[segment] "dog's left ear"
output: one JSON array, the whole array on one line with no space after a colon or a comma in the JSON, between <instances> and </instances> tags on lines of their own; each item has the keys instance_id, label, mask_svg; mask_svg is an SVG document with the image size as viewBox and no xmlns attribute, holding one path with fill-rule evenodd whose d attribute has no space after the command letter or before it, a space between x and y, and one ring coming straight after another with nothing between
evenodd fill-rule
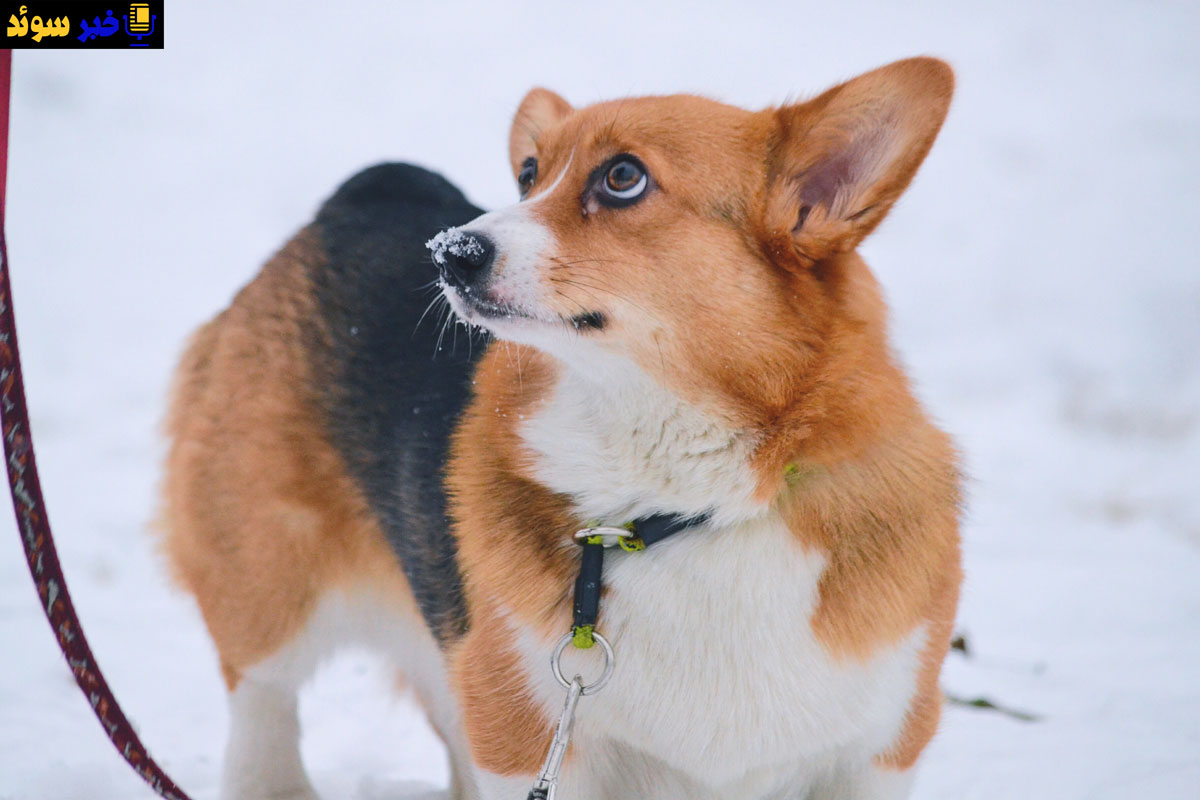
<instances>
[{"instance_id":1,"label":"dog's left ear","mask_svg":"<svg viewBox=\"0 0 1200 800\"><path fill-rule=\"evenodd\" d=\"M571 105L559 95L545 88L538 87L531 90L522 101L515 113L510 131L509 144L510 163L515 177L520 175L525 159L537 156L537 140L543 132L559 122L573 110Z\"/></svg>"},{"instance_id":2,"label":"dog's left ear","mask_svg":"<svg viewBox=\"0 0 1200 800\"><path fill-rule=\"evenodd\" d=\"M791 249L800 262L809 264L852 249L880 223L909 183L931 147L947 113L954 86L953 70L941 60L924 57L895 62L830 89L811 101L774 110L776 131L771 160L765 220L777 253L790 238Z\"/></svg>"}]
</instances>

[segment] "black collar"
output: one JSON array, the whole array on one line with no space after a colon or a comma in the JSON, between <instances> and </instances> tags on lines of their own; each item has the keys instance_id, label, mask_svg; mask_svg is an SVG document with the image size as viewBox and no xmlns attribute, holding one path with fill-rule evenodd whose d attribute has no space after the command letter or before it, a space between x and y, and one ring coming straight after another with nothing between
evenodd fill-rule
<instances>
[{"instance_id":1,"label":"black collar","mask_svg":"<svg viewBox=\"0 0 1200 800\"><path fill-rule=\"evenodd\" d=\"M579 539L582 549L580 572L575 583L572 629L575 647L583 649L591 648L594 643L593 635L599 612L605 546L611 546L617 542L603 543L600 536ZM638 552L675 534L703 524L710 519L711 514L706 512L697 516L687 516L676 514L657 514L639 518L623 528L627 533L620 541L620 547L628 552Z\"/></svg>"},{"instance_id":2,"label":"black collar","mask_svg":"<svg viewBox=\"0 0 1200 800\"><path fill-rule=\"evenodd\" d=\"M704 524L711 516L710 512L695 516L686 516L675 514L657 514L637 519L632 524L633 531L638 539L647 547L652 545L686 529Z\"/></svg>"}]
</instances>

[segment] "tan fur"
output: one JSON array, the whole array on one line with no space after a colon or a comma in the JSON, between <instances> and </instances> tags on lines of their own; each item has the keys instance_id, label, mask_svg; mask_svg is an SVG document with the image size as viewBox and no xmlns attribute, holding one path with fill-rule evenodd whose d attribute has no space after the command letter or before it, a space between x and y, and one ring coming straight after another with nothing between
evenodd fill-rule
<instances>
[{"instance_id":1,"label":"tan fur","mask_svg":"<svg viewBox=\"0 0 1200 800\"><path fill-rule=\"evenodd\" d=\"M950 641L961 579L958 527L959 493L955 457L944 434L918 420L913 429L890 432L896 442L872 447L859 459L826 465L810 461L797 462L777 502L791 529L807 544L825 553L829 563L819 585L820 601L811 626L833 655L865 661L876 649L899 642L918 625L925 624L927 640L923 649L917 688L901 735L877 760L884 765L904 770L913 765L936 730L942 701L938 678Z\"/></svg>"},{"instance_id":2,"label":"tan fur","mask_svg":"<svg viewBox=\"0 0 1200 800\"><path fill-rule=\"evenodd\" d=\"M448 479L452 513L462 569L473 578L465 587L472 617L476 608L498 603L509 609L530 610L522 618L547 632L563 630L560 617L568 610L579 555L569 540L580 524L570 513L568 500L528 478L529 460L515 426L548 392L556 370L548 357L530 348L500 344L489 349L476 370L476 396L455 433Z\"/></svg>"},{"instance_id":3,"label":"tan fur","mask_svg":"<svg viewBox=\"0 0 1200 800\"><path fill-rule=\"evenodd\" d=\"M943 696L939 683L941 667L947 653L951 637L962 577L959 554L955 552L948 563L942 566L941 580L934 592L926 612L929 625L928 640L921 654L921 668L918 677L918 687L906 717L904 728L888 750L878 756L876 762L888 768L904 770L914 765L925 747L936 733L942 708Z\"/></svg>"},{"instance_id":4,"label":"tan fur","mask_svg":"<svg viewBox=\"0 0 1200 800\"><path fill-rule=\"evenodd\" d=\"M481 623L471 629L454 651L452 675L453 685L463 709L463 725L470 743L472 760L480 767L498 775L529 775L537 772L544 760L547 744L554 733L551 723L530 695L523 667L512 645L514 633L495 607L477 607L473 610Z\"/></svg>"},{"instance_id":5,"label":"tan fur","mask_svg":"<svg viewBox=\"0 0 1200 800\"><path fill-rule=\"evenodd\" d=\"M482 620L451 653L452 672L464 711L464 725L475 761L498 775L535 773L545 752L550 722L529 700L515 654L500 632L507 627L497 616L497 606L505 607L549 634L569 627L570 588L573 584L578 555L573 548L560 546L579 526L570 514L567 501L523 476L527 468L521 442L512 426L547 392L555 370L545 355L528 348L503 344L491 347L476 370L476 398L455 433L448 485L461 567L471 578L465 586L471 619Z\"/></svg>"},{"instance_id":6,"label":"tan fur","mask_svg":"<svg viewBox=\"0 0 1200 800\"><path fill-rule=\"evenodd\" d=\"M314 242L303 232L265 267L224 312L196 333L179 367L167 429L171 439L164 488L165 549L178 579L196 598L220 654L225 681L232 690L245 669L277 650L300 630L323 593L340 586L383 593L388 603L415 614L415 605L394 557L357 487L322 433L312 398L305 396L306 368L300 329L315 316L302 267L306 259L317 257Z\"/></svg>"}]
</instances>

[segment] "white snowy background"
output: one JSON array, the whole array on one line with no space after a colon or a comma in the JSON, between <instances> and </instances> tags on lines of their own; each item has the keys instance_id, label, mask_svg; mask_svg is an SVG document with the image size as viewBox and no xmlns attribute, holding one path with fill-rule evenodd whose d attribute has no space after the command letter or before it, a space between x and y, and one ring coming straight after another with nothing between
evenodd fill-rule
<instances>
[{"instance_id":1,"label":"white snowy background","mask_svg":"<svg viewBox=\"0 0 1200 800\"><path fill-rule=\"evenodd\" d=\"M920 770L916 798L1200 798L1200 91L1200 6L1193 2L738 3L719 9L691 3L327 3L172 0L165 52L16 52L14 68L8 232L28 389L44 486L73 595L108 679L154 754L198 800L215 798L227 711L213 651L192 601L169 586L146 526L155 510L165 386L185 335L222 306L342 179L371 162L406 158L442 170L485 208L512 202L515 195L504 152L510 114L530 85L549 85L577 104L630 94L690 91L753 107L805 95L898 57L927 53L946 57L958 71L958 95L940 139L910 192L863 249L892 302L895 340L930 410L960 440L972 480L965 533L967 582L959 619L974 656L951 655L943 683L957 697L984 697L1040 718L1028 723L991 711L952 706ZM113 752L72 681L36 602L7 510L0 521L0 798L50 800L151 797ZM391 675L365 654L334 660L303 699L304 755L327 798L411 799L446 780L438 743L409 699L391 692Z\"/></svg>"}]
</instances>

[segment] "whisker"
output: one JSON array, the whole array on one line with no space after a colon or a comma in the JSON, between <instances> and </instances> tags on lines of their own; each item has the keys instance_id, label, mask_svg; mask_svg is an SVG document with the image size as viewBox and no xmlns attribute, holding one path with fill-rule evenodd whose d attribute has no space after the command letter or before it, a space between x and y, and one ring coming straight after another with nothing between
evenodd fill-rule
<instances>
[{"instance_id":1,"label":"whisker","mask_svg":"<svg viewBox=\"0 0 1200 800\"><path fill-rule=\"evenodd\" d=\"M600 298L590 290L593 288L568 279L556 278L551 277L552 283L560 283L577 287L584 290L593 300L600 302ZM575 303L583 308L581 303L565 294L556 287L555 290L556 293ZM586 313L587 309L582 309Z\"/></svg>"},{"instance_id":2,"label":"whisker","mask_svg":"<svg viewBox=\"0 0 1200 800\"><path fill-rule=\"evenodd\" d=\"M549 259L564 266L568 266L585 263L597 263L614 264L634 267L638 266L629 262L612 259L590 258L574 258L570 256L553 256Z\"/></svg>"},{"instance_id":3,"label":"whisker","mask_svg":"<svg viewBox=\"0 0 1200 800\"><path fill-rule=\"evenodd\" d=\"M440 283L441 279L440 278L436 278L427 283L417 287L412 290L414 293L428 290L436 286Z\"/></svg>"},{"instance_id":4,"label":"whisker","mask_svg":"<svg viewBox=\"0 0 1200 800\"><path fill-rule=\"evenodd\" d=\"M613 297L632 306L649 315L649 311L644 307L608 287L595 285L590 283L586 283L576 280L564 278L557 276L551 276L551 280L578 286L579 288L590 289L607 293Z\"/></svg>"},{"instance_id":5,"label":"whisker","mask_svg":"<svg viewBox=\"0 0 1200 800\"><path fill-rule=\"evenodd\" d=\"M519 345L517 348L517 362L519 382L519 388L523 394L523 372L521 362L521 357L522 349Z\"/></svg>"},{"instance_id":6,"label":"whisker","mask_svg":"<svg viewBox=\"0 0 1200 800\"><path fill-rule=\"evenodd\" d=\"M420 316L414 328L412 336L415 336L423 320L439 301L445 301L448 305L448 301L443 294L440 293L432 299Z\"/></svg>"},{"instance_id":7,"label":"whisker","mask_svg":"<svg viewBox=\"0 0 1200 800\"><path fill-rule=\"evenodd\" d=\"M517 345L515 359L517 368L519 384L519 389L523 394L523 378L520 360L520 346ZM504 343L506 354L510 364L513 362L514 358L512 343L507 340L500 340Z\"/></svg>"},{"instance_id":8,"label":"whisker","mask_svg":"<svg viewBox=\"0 0 1200 800\"><path fill-rule=\"evenodd\" d=\"M556 287L554 291L559 296L577 306L581 315L585 315L589 313L589 309L577 300L567 295Z\"/></svg>"},{"instance_id":9,"label":"whisker","mask_svg":"<svg viewBox=\"0 0 1200 800\"><path fill-rule=\"evenodd\" d=\"M432 359L436 359L438 353L441 352L442 343L446 329L453 315L452 310L447 303L446 309L447 313L443 316L440 331L435 344L435 348Z\"/></svg>"}]
</instances>

